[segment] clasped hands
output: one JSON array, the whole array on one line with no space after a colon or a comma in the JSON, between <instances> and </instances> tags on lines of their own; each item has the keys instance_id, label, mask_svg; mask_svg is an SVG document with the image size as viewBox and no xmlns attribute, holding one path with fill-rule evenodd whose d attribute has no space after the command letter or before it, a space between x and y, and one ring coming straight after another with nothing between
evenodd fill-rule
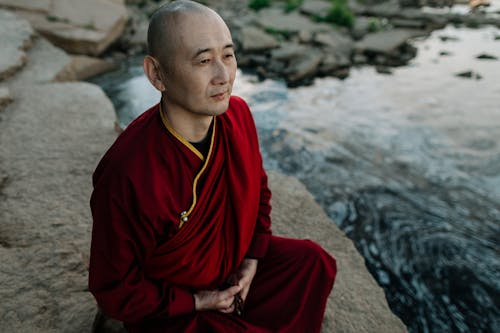
<instances>
[{"instance_id":1,"label":"clasped hands","mask_svg":"<svg viewBox=\"0 0 500 333\"><path fill-rule=\"evenodd\" d=\"M196 312L197 311L216 310L225 313L233 313L236 308L236 298L239 293L241 300L244 303L248 294L252 281L256 273L258 260L254 259L244 259L239 269L235 274L236 284L224 290L202 290L194 294Z\"/></svg>"}]
</instances>

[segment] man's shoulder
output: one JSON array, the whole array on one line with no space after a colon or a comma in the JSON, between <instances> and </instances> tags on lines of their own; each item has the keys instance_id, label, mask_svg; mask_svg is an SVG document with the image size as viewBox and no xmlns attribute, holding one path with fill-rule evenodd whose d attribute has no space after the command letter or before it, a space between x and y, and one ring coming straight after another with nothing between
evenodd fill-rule
<instances>
[{"instance_id":1,"label":"man's shoulder","mask_svg":"<svg viewBox=\"0 0 500 333\"><path fill-rule=\"evenodd\" d=\"M122 174L128 174L127 169L134 168L134 164L144 160L141 155L147 154L148 147L156 141L152 137L156 134L157 121L156 117L158 108L156 104L138 117L119 135L115 141L103 156L96 169L94 175L99 175L111 170L116 177Z\"/></svg>"}]
</instances>

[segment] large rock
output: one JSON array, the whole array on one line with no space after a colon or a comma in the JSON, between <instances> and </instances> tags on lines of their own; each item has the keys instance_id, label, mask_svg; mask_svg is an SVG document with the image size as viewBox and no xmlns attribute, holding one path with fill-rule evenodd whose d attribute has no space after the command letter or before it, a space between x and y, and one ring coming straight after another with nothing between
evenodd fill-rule
<instances>
[{"instance_id":1,"label":"large rock","mask_svg":"<svg viewBox=\"0 0 500 333\"><path fill-rule=\"evenodd\" d=\"M108 61L99 58L91 57L83 55L76 55L71 57L71 61L59 72L55 78L56 80L65 81L72 81L85 80L100 74L116 69L117 65Z\"/></svg>"},{"instance_id":2,"label":"large rock","mask_svg":"<svg viewBox=\"0 0 500 333\"><path fill-rule=\"evenodd\" d=\"M398 48L407 43L408 39L419 36L422 36L428 34L426 31L409 29L391 29L393 30L384 31L367 35L365 38L355 44L355 47L359 53L368 52L387 54L394 53Z\"/></svg>"},{"instance_id":3,"label":"large rock","mask_svg":"<svg viewBox=\"0 0 500 333\"><path fill-rule=\"evenodd\" d=\"M26 57L25 50L31 46L31 42L34 32L28 22L5 10L0 10L0 81L1 81L7 78L23 67L26 62Z\"/></svg>"},{"instance_id":4,"label":"large rock","mask_svg":"<svg viewBox=\"0 0 500 333\"><path fill-rule=\"evenodd\" d=\"M302 31L312 32L325 31L330 31L333 29L327 24L315 23L305 16L299 15L298 13L294 12L287 14L283 13L283 10L275 8L261 10L256 20L257 23L266 30L288 34L296 34Z\"/></svg>"},{"instance_id":5,"label":"large rock","mask_svg":"<svg viewBox=\"0 0 500 333\"><path fill-rule=\"evenodd\" d=\"M304 54L300 57L292 59L285 71L287 82L292 86L307 78L313 77L316 73L320 64L324 57L323 53L314 49L309 52Z\"/></svg>"},{"instance_id":6,"label":"large rock","mask_svg":"<svg viewBox=\"0 0 500 333\"><path fill-rule=\"evenodd\" d=\"M275 48L279 46L279 44L275 38L271 35L256 27L252 26L246 26L241 28L241 30L234 36L239 36L240 41L243 52L250 52L261 51L270 49Z\"/></svg>"},{"instance_id":7,"label":"large rock","mask_svg":"<svg viewBox=\"0 0 500 333\"><path fill-rule=\"evenodd\" d=\"M34 28L55 44L72 53L78 53L94 55L99 55L115 40L121 35L128 18L127 10L122 0L88 0L84 1L74 0L51 0L48 7L44 1L40 6L31 5L24 1L19 3L9 0L0 0L0 5L17 9L17 13L30 21Z\"/></svg>"},{"instance_id":8,"label":"large rock","mask_svg":"<svg viewBox=\"0 0 500 333\"><path fill-rule=\"evenodd\" d=\"M0 255L0 332L89 332L95 312L95 302L87 290L87 273L91 220L88 202L91 189L91 175L98 159L114 139L113 122L115 118L112 104L99 87L86 83L52 83L46 84L27 85L16 94L15 102L9 105L1 114L0 131Z\"/></svg>"},{"instance_id":9,"label":"large rock","mask_svg":"<svg viewBox=\"0 0 500 333\"><path fill-rule=\"evenodd\" d=\"M11 86L13 91L16 93L24 88L28 84L40 83L53 81L62 70L66 66L70 63L71 58L62 50L54 46L44 38L40 36L34 39L33 45L27 54L27 63L23 69L21 70L7 82L7 85Z\"/></svg>"}]
</instances>

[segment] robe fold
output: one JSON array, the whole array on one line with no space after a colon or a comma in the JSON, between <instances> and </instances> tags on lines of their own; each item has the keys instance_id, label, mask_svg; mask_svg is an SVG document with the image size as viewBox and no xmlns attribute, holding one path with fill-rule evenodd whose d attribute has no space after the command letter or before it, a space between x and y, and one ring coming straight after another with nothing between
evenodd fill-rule
<instances>
[{"instance_id":1,"label":"robe fold","mask_svg":"<svg viewBox=\"0 0 500 333\"><path fill-rule=\"evenodd\" d=\"M314 298L315 306L320 314L320 325L327 297L335 276L335 261L319 248L307 262L297 262L286 269L273 257L287 249L282 255L294 257L288 242L271 236L270 219L270 192L259 149L256 129L249 108L243 100L233 96L225 113L214 118L209 152L205 158L168 125L156 105L137 118L117 139L101 160L93 175L94 190L91 199L93 225L89 274L89 288L105 314L124 322L130 332L301 332L287 329L285 323L275 325L260 311L252 310L252 303L261 309L290 303L289 296L295 297L291 303L305 303L312 291L300 296L291 289L274 286L278 281L269 276L269 272L279 273L280 278L306 274L302 279L314 274L325 281L321 284L321 297ZM260 259L258 277L267 276L265 280L255 277L245 307L248 318L212 312L195 312L193 295L197 290L214 289L223 284L231 273L236 271L245 257ZM293 316L306 317L300 304L288 306ZM303 267L319 261L323 264L310 266L314 273L302 271ZM271 287L259 296L252 291L257 291ZM298 289L311 283L304 280L304 286L296 285ZM261 296L271 297L264 301Z\"/></svg>"}]
</instances>

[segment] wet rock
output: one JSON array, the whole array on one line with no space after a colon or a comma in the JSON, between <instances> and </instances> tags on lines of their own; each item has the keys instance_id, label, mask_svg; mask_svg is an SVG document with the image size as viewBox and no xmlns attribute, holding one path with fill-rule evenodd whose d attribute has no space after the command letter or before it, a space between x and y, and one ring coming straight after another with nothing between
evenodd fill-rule
<instances>
[{"instance_id":1,"label":"wet rock","mask_svg":"<svg viewBox=\"0 0 500 333\"><path fill-rule=\"evenodd\" d=\"M427 33L421 30L399 29L392 29L394 30L385 31L371 34L367 35L364 39L356 43L355 46L356 50L361 53L368 52L387 54L394 53L398 48L407 43L408 39L419 36L425 35Z\"/></svg>"},{"instance_id":2,"label":"wet rock","mask_svg":"<svg viewBox=\"0 0 500 333\"><path fill-rule=\"evenodd\" d=\"M439 39L444 42L453 41L451 42L459 41L459 38L454 36L453 36L441 35L443 36L439 36Z\"/></svg>"},{"instance_id":3,"label":"wet rock","mask_svg":"<svg viewBox=\"0 0 500 333\"><path fill-rule=\"evenodd\" d=\"M368 62L368 58L363 54L357 53L353 55L353 63L356 64L366 64Z\"/></svg>"},{"instance_id":4,"label":"wet rock","mask_svg":"<svg viewBox=\"0 0 500 333\"><path fill-rule=\"evenodd\" d=\"M451 56L452 54L451 52L447 51L440 51L439 54L441 56Z\"/></svg>"},{"instance_id":5,"label":"wet rock","mask_svg":"<svg viewBox=\"0 0 500 333\"><path fill-rule=\"evenodd\" d=\"M278 47L280 45L273 36L267 33L256 27L252 26L247 26L242 28L239 34L241 36L240 41L243 52L251 52L267 50Z\"/></svg>"},{"instance_id":6,"label":"wet rock","mask_svg":"<svg viewBox=\"0 0 500 333\"><path fill-rule=\"evenodd\" d=\"M116 69L117 65L108 61L97 58L82 55L71 56L71 60L57 75L55 80L62 81L74 81L85 80L97 75Z\"/></svg>"},{"instance_id":7,"label":"wet rock","mask_svg":"<svg viewBox=\"0 0 500 333\"><path fill-rule=\"evenodd\" d=\"M364 54L369 58L369 62L373 62L377 64L382 64L392 66L397 66L405 64L416 55L416 48L407 43L408 39L418 36L426 35L427 33L421 30L399 29L395 29L393 30L385 31L368 35L362 40L355 44L355 54ZM385 57L385 62L380 61L381 57Z\"/></svg>"},{"instance_id":8,"label":"wet rock","mask_svg":"<svg viewBox=\"0 0 500 333\"><path fill-rule=\"evenodd\" d=\"M380 74L392 75L393 73L392 69L390 67L384 66L376 66L376 72Z\"/></svg>"},{"instance_id":9,"label":"wet rock","mask_svg":"<svg viewBox=\"0 0 500 333\"><path fill-rule=\"evenodd\" d=\"M5 10L0 10L0 49L2 50L0 54L0 81L1 81L7 78L23 67L26 62L26 57L25 50L31 46L31 42L34 32L28 22Z\"/></svg>"},{"instance_id":10,"label":"wet rock","mask_svg":"<svg viewBox=\"0 0 500 333\"><path fill-rule=\"evenodd\" d=\"M50 10L45 7L35 11L23 1L19 6L15 6L18 14L28 20L35 29L56 45L72 53L83 54L99 55L114 41L119 37L123 30L128 18L127 10L122 1L106 0L91 0L87 1L69 0L51 0ZM6 1L10 4L3 4L13 7L12 1Z\"/></svg>"},{"instance_id":11,"label":"wet rock","mask_svg":"<svg viewBox=\"0 0 500 333\"><path fill-rule=\"evenodd\" d=\"M414 19L402 19L394 18L396 19L391 19L390 22L394 27L399 28L420 29L425 29L427 25L425 21Z\"/></svg>"},{"instance_id":12,"label":"wet rock","mask_svg":"<svg viewBox=\"0 0 500 333\"><path fill-rule=\"evenodd\" d=\"M473 79L479 80L482 79L482 76L478 73L471 70L467 71L466 71L455 74L455 76L464 78Z\"/></svg>"},{"instance_id":13,"label":"wet rock","mask_svg":"<svg viewBox=\"0 0 500 333\"><path fill-rule=\"evenodd\" d=\"M477 59L486 60L498 60L498 57L497 56L485 53L483 53L481 54L476 57Z\"/></svg>"},{"instance_id":14,"label":"wet rock","mask_svg":"<svg viewBox=\"0 0 500 333\"><path fill-rule=\"evenodd\" d=\"M310 77L314 76L324 56L320 51L314 49L309 52L302 55L301 57L292 59L286 71L285 72L288 84L294 85L303 80Z\"/></svg>"}]
</instances>

